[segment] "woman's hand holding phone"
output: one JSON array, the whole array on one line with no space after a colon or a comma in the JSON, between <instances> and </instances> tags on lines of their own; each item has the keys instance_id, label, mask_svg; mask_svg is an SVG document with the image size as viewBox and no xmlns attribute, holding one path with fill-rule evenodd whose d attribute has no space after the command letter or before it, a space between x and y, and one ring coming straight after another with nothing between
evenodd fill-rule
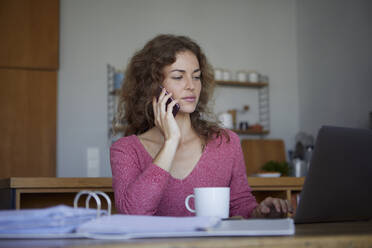
<instances>
[{"instance_id":1,"label":"woman's hand holding phone","mask_svg":"<svg viewBox=\"0 0 372 248\"><path fill-rule=\"evenodd\" d=\"M177 104L177 100L172 100L167 106L167 102L171 99L172 93L167 93L164 87L158 98L154 97L153 102L153 106L155 126L156 126L160 129L164 136L165 141L172 141L178 143L181 137L179 128L173 114L173 107Z\"/></svg>"}]
</instances>

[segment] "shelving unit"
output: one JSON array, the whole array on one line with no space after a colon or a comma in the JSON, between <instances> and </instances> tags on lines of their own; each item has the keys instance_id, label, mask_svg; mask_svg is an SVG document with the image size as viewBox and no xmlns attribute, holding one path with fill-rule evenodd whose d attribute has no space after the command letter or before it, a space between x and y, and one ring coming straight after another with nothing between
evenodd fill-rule
<instances>
[{"instance_id":1,"label":"shelving unit","mask_svg":"<svg viewBox=\"0 0 372 248\"><path fill-rule=\"evenodd\" d=\"M120 93L120 89L115 89L114 84L114 80L115 74L118 70L113 66L109 64L107 64L107 119L108 131L107 135L109 144L111 144L116 140L122 136L118 134L114 135L112 127L112 124L117 110ZM120 132L124 132L124 128L120 131Z\"/></svg>"},{"instance_id":2,"label":"shelving unit","mask_svg":"<svg viewBox=\"0 0 372 248\"><path fill-rule=\"evenodd\" d=\"M116 94L114 94L114 80L115 68L107 63L107 121L108 137L109 143L112 143L112 136L113 132L112 128L112 124L114 117L116 109L115 102L116 104L115 98Z\"/></svg>"},{"instance_id":3,"label":"shelving unit","mask_svg":"<svg viewBox=\"0 0 372 248\"><path fill-rule=\"evenodd\" d=\"M269 96L269 84L266 82L261 82L253 83L249 82L231 81L216 81L216 84L222 86L241 87L258 89L259 122L261 126L262 124L263 130L247 130L233 129L233 131L239 134L252 135L261 135L261 136L269 134L270 126L270 119Z\"/></svg>"}]
</instances>

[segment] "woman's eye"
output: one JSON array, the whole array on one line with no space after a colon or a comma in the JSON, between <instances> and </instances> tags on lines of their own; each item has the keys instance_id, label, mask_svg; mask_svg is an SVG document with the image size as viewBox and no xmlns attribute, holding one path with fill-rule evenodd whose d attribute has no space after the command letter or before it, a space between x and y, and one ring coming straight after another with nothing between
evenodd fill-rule
<instances>
[{"instance_id":1,"label":"woman's eye","mask_svg":"<svg viewBox=\"0 0 372 248\"><path fill-rule=\"evenodd\" d=\"M178 80L182 79L182 76L178 76L176 77L172 77L172 79Z\"/></svg>"},{"instance_id":2,"label":"woman's eye","mask_svg":"<svg viewBox=\"0 0 372 248\"><path fill-rule=\"evenodd\" d=\"M194 79L196 80L200 80L201 78L200 74L199 76L195 76Z\"/></svg>"}]
</instances>

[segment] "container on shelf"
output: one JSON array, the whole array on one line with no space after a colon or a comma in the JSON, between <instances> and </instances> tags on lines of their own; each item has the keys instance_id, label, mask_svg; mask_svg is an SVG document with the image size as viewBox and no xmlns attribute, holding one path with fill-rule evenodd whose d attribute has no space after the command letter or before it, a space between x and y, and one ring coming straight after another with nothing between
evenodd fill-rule
<instances>
[{"instance_id":1,"label":"container on shelf","mask_svg":"<svg viewBox=\"0 0 372 248\"><path fill-rule=\"evenodd\" d=\"M236 80L239 82L246 82L247 80L247 72L242 70L240 70L236 72Z\"/></svg>"},{"instance_id":2,"label":"container on shelf","mask_svg":"<svg viewBox=\"0 0 372 248\"><path fill-rule=\"evenodd\" d=\"M222 78L224 81L230 81L232 79L231 76L231 72L228 70L224 69L223 71Z\"/></svg>"},{"instance_id":3,"label":"container on shelf","mask_svg":"<svg viewBox=\"0 0 372 248\"><path fill-rule=\"evenodd\" d=\"M223 70L219 68L215 68L214 71L214 76L215 80L221 80L223 79L223 75L221 74L223 74Z\"/></svg>"},{"instance_id":4,"label":"container on shelf","mask_svg":"<svg viewBox=\"0 0 372 248\"><path fill-rule=\"evenodd\" d=\"M258 72L254 71L250 71L249 73L248 71L248 81L252 83L256 83L260 81L259 80L260 76Z\"/></svg>"}]
</instances>

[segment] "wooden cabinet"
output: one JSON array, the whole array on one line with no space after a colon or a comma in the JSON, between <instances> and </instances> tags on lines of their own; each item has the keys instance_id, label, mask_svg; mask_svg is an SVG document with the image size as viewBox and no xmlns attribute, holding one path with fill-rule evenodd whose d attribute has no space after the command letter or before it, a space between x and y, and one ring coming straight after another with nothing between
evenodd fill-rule
<instances>
[{"instance_id":1,"label":"wooden cabinet","mask_svg":"<svg viewBox=\"0 0 372 248\"><path fill-rule=\"evenodd\" d=\"M0 124L2 139L0 143L0 177L23 176L56 176L56 113L58 57L59 49L59 0L0 0L0 112L1 120Z\"/></svg>"},{"instance_id":2,"label":"wooden cabinet","mask_svg":"<svg viewBox=\"0 0 372 248\"><path fill-rule=\"evenodd\" d=\"M56 161L56 112L57 72L53 71L25 70L0 69L0 115L2 119L0 122L0 128L2 135L0 146L0 156L1 160L0 173L0 177L17 176L54 176L56 172L55 159Z\"/></svg>"},{"instance_id":3,"label":"wooden cabinet","mask_svg":"<svg viewBox=\"0 0 372 248\"><path fill-rule=\"evenodd\" d=\"M285 148L284 141L280 139L241 139L241 145L244 157L246 168L246 172L248 176L258 173L261 171L263 165L267 162L271 161L282 162L286 162Z\"/></svg>"},{"instance_id":4,"label":"wooden cabinet","mask_svg":"<svg viewBox=\"0 0 372 248\"><path fill-rule=\"evenodd\" d=\"M0 68L11 68L44 69L54 70L58 69L59 23L59 0L0 0Z\"/></svg>"}]
</instances>

